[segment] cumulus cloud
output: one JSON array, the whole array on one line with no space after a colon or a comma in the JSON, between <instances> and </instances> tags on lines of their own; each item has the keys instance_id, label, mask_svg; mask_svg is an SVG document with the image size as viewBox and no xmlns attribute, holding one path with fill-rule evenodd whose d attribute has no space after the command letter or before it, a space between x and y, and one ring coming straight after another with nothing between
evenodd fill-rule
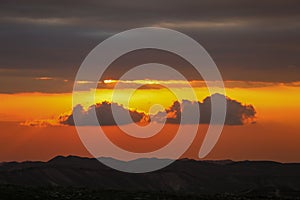
<instances>
[{"instance_id":1,"label":"cumulus cloud","mask_svg":"<svg viewBox=\"0 0 300 200\"><path fill-rule=\"evenodd\" d=\"M193 124L197 123L202 124L206 124L210 123L211 113L211 98L226 98L227 105L227 109L225 121L225 125L242 125L246 123L255 123L255 117L256 111L252 105L244 105L240 102L231 99L220 94L215 94L211 96L204 99L203 102L195 102L187 100L183 100L181 103L177 101L173 103L170 107L165 110L167 112L160 112L151 118L156 121L161 122L166 118L166 123L179 124L181 121L181 116L183 115L188 116L191 111L200 108L200 120L192 118L186 120L182 123Z\"/></svg>"},{"instance_id":2,"label":"cumulus cloud","mask_svg":"<svg viewBox=\"0 0 300 200\"><path fill-rule=\"evenodd\" d=\"M131 120L126 118L126 115L129 113L133 122L136 122L147 121L147 115L141 112L126 109L122 106L116 103L102 102L91 106L86 110L80 105L75 106L71 115L67 116L64 116L60 117L60 120L61 124L70 125L75 125L73 115L75 114L78 116L78 120L76 124L77 125L81 125L85 126L92 125L99 125L97 124L93 124L94 120L92 120L93 116L92 112L95 108L97 118L101 126L110 125L116 125L116 121L115 121L112 113L112 109L116 110L116 111L120 118L121 119L120 124L127 124L131 123Z\"/></svg>"},{"instance_id":3,"label":"cumulus cloud","mask_svg":"<svg viewBox=\"0 0 300 200\"><path fill-rule=\"evenodd\" d=\"M226 98L227 105L227 109L225 123L227 125L242 125L246 123L254 123L256 111L252 105L244 105L240 102L231 99L220 94L215 94L204 99L203 102L184 100L182 102L176 101L168 108L163 112L159 112L151 117L151 120L154 122L160 123L165 121L170 124L179 124L181 121L181 115L188 116L182 124L209 124L211 115L211 98ZM132 122L149 122L150 118L147 114L133 110L129 110L118 104L106 102L103 102L98 104L90 106L87 111L80 105L75 106L71 115L61 116L59 120L61 124L75 126L73 115L77 114L78 118L78 122L76 125L99 125L97 124L93 124L92 116L92 109L95 109L98 120L101 126L110 125L117 125L112 114L112 108L113 106L121 120L119 124L128 124ZM200 108L200 120L189 115L192 111L199 108ZM125 116L129 113L132 119L132 121Z\"/></svg>"}]
</instances>

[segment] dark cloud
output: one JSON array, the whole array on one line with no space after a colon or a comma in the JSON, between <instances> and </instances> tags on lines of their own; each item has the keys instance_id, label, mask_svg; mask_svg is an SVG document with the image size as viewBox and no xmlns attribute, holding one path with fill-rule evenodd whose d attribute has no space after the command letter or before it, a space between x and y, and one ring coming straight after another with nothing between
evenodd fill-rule
<instances>
[{"instance_id":1,"label":"dark cloud","mask_svg":"<svg viewBox=\"0 0 300 200\"><path fill-rule=\"evenodd\" d=\"M182 123L193 124L197 123L204 124L209 124L211 116L211 98L226 98L222 95L218 94L215 94L210 97L205 98L202 102L195 102L184 100L181 103L177 101L173 103L173 104L170 108L166 109L166 113L160 112L151 119L155 120L160 122L167 118L166 123L180 124L182 115L187 116L194 110L200 108L200 120L196 119L189 119ZM252 105L244 105L240 102L231 99L226 96L227 108L225 122L226 125L242 125L245 123L254 123L256 111Z\"/></svg>"},{"instance_id":2,"label":"dark cloud","mask_svg":"<svg viewBox=\"0 0 300 200\"><path fill-rule=\"evenodd\" d=\"M104 21L99 24L126 26L131 23L135 26L138 21L142 24L149 23L155 23L172 19L177 21L196 20L202 19L212 21L216 19L223 19L223 21L230 19L238 21L238 19L245 19L272 20L273 18L284 19L291 16L299 16L298 2L295 0L286 0L284 3L279 0L268 0L252 1L248 2L236 0L229 0L223 1L213 0L195 1L189 0L184 2L177 0L152 1L140 0L133 0L127 1L121 0L103 1L89 0L85 1L75 0L57 0L53 1L47 0L42 1L36 0L29 0L25 2L20 0L3 0L1 7L1 12L0 16L5 17L13 22L13 18L45 19L40 23L46 23L46 18L55 19L47 23L68 24L80 24L81 20L90 19L92 24L99 20ZM128 23L119 23L113 20L121 20ZM88 25L85 20L82 25ZM27 21L23 19L23 24ZM57 18L62 20L61 23Z\"/></svg>"},{"instance_id":3,"label":"dark cloud","mask_svg":"<svg viewBox=\"0 0 300 200\"><path fill-rule=\"evenodd\" d=\"M97 125L99 124L93 124L91 118L93 117L92 112L93 109L95 109L97 118L99 123L101 126L112 125L116 125L112 112L112 107L115 107L114 108L120 117L121 120L119 125L132 123L132 122L125 117L128 112L129 112L133 122L140 122L146 120L147 120L147 116L143 113L135 111L125 109L124 107L115 103L102 102L102 103L97 104L89 107L87 111L85 111L83 107L81 105L77 105L77 106L73 108L73 110L72 114L68 116L64 116L60 117L60 122L61 124L70 125L75 125L73 115L75 113L77 114L78 118L76 125L87 126L92 125L90 126Z\"/></svg>"},{"instance_id":4,"label":"dark cloud","mask_svg":"<svg viewBox=\"0 0 300 200\"><path fill-rule=\"evenodd\" d=\"M190 1L169 0L165 1L124 0L114 1L98 1L94 0L80 1L60 0L51 1L27 0L29 1L3 0L0 6L0 42L2 47L0 51L0 69L15 69L22 72L30 71L33 77L42 76L57 77L64 79L72 80L83 59L93 47L114 33L128 29L144 26L156 26L173 28L193 37L208 50L218 66L225 80L266 81L284 82L299 81L300 67L299 53L300 43L300 8L298 0L258 0L250 1L230 0L220 1L216 0ZM117 62L112 66L116 69L106 73L110 76L114 76L116 71L122 71L123 66L128 66L132 64L131 56L122 60L121 64ZM14 87L18 87L24 91L28 90L27 84L13 85L13 82L5 82L8 87L0 86L0 92L12 92ZM175 68L184 71L188 74L193 74L191 67L186 63ZM145 56L149 61L148 52L135 57L137 63L141 63ZM150 54L154 60L160 60L160 52ZM7 76L6 72L1 72L1 77ZM66 87L64 92L69 92L71 87ZM13 76L12 79L23 79L18 76ZM20 83L30 81L32 76ZM177 63L172 60L168 63Z\"/></svg>"}]
</instances>

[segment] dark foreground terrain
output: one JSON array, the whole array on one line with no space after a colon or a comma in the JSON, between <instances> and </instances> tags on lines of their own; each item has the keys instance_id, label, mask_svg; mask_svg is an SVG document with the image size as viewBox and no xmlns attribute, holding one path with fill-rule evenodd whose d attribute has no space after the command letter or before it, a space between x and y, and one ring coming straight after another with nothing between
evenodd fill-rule
<instances>
[{"instance_id":1,"label":"dark foreground terrain","mask_svg":"<svg viewBox=\"0 0 300 200\"><path fill-rule=\"evenodd\" d=\"M25 162L21 163L13 162L0 164L0 199L94 199L300 199L300 164L284 164L275 162L263 161L244 161L240 162L226 161L199 161L183 159L175 162L169 166L161 170L155 172L140 174L133 174L118 172L103 165L95 159L83 158L73 156L65 157L59 156L47 162Z\"/></svg>"},{"instance_id":2,"label":"dark foreground terrain","mask_svg":"<svg viewBox=\"0 0 300 200\"><path fill-rule=\"evenodd\" d=\"M60 187L56 186L40 187L27 186L5 185L0 185L0 199L3 200L70 200L99 200L128 200L126 199L135 200L197 200L195 199L204 200L221 200L225 199L232 200L230 199L239 200L251 200L255 199L260 200L269 200L273 199L284 200L300 199L296 197L281 197L269 195L228 194L228 193L211 195L197 194L189 194L177 192L149 191L132 191L110 190L93 189L89 188L71 187Z\"/></svg>"}]
</instances>

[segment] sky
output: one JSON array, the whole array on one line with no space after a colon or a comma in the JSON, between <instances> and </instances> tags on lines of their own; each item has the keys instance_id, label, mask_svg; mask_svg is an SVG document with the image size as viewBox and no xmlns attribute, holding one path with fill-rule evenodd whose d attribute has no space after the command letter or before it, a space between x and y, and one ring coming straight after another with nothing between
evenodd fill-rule
<instances>
[{"instance_id":1,"label":"sky","mask_svg":"<svg viewBox=\"0 0 300 200\"><path fill-rule=\"evenodd\" d=\"M87 54L102 41L119 32L138 27L157 27L170 28L181 32L193 38L205 48L216 64L224 80L229 113L221 136L213 151L204 159L263 160L274 160L282 162L300 162L300 129L299 125L300 99L300 3L296 0L281 1L277 0L243 1L238 0L170 1L146 1L142 0L122 1L96 1L92 0L82 1L40 1L36 0L22 1L1 1L0 14L0 43L2 47L0 51L0 161L47 160L57 155L70 155L91 156L81 142L72 122L73 107L72 102L72 90L76 73ZM112 102L112 92L120 94L114 101L122 112L130 110L137 118L137 122L147 121L149 116L161 117L159 112L166 111L167 123L159 136L151 141L136 141L122 136L121 132L110 118L104 128L114 142L125 149L135 146L134 151L146 151L158 148L173 137L178 127L177 113L173 103L177 101L182 105L200 105L202 111L206 109L205 99L211 97L202 78L187 61L171 53L158 50L147 49L134 51L121 56L110 65L99 81L95 103L101 103L96 108L100 116L110 116L104 113L106 108L102 101ZM173 80L166 74L162 74L159 80L136 79L132 80L119 80L123 73L135 66L147 63L161 63L172 67L184 75L195 91L197 97L192 97L180 80ZM200 120L197 138L183 156L196 159L208 123ZM136 85L140 87L133 95L128 105L124 96L133 90ZM169 89L161 86L162 82L180 94L180 99L176 99ZM91 104L85 103L81 111L86 118ZM121 85L121 89L113 90L116 83ZM152 108L153 104L161 104L162 107ZM205 111L203 118L208 117ZM188 111L181 110L181 114Z\"/></svg>"}]
</instances>

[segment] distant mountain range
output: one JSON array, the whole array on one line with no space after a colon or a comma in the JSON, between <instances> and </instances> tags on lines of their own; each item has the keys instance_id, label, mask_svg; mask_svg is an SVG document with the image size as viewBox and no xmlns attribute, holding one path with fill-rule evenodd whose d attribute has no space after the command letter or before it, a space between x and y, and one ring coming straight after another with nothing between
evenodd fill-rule
<instances>
[{"instance_id":1,"label":"distant mountain range","mask_svg":"<svg viewBox=\"0 0 300 200\"><path fill-rule=\"evenodd\" d=\"M204 194L224 194L226 193L242 195L265 195L291 197L300 197L300 164L294 163L282 163L267 161L246 161L236 162L228 160L220 161L200 161L185 159L177 160L169 166L161 170L149 173L139 174L133 174L120 172L112 169L102 164L95 159L91 158L84 158L73 156L64 157L58 156L47 162L9 162L0 164L0 184L3 185L60 186L64 187L68 186L107 190L138 191L152 191L156 192L161 191L177 193Z\"/></svg>"}]
</instances>

